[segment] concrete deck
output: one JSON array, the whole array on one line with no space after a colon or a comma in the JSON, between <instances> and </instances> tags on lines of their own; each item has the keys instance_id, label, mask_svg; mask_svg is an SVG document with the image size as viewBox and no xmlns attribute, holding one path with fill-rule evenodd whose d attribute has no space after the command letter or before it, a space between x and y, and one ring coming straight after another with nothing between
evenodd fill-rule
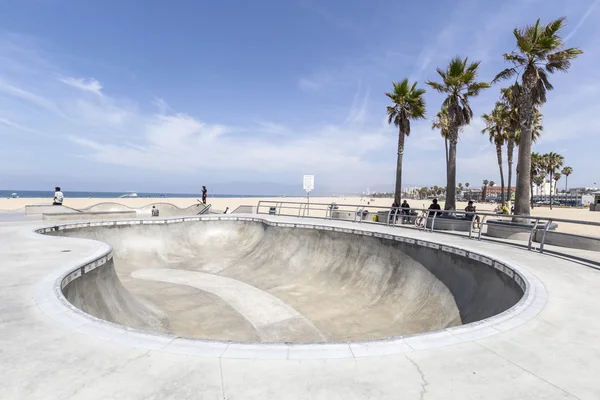
<instances>
[{"instance_id":1,"label":"concrete deck","mask_svg":"<svg viewBox=\"0 0 600 400\"><path fill-rule=\"evenodd\" d=\"M463 237L369 224L264 216L259 217L270 222L310 224L346 229L358 229L471 250L505 262L524 274L529 282L540 289L538 303L504 321L501 325L457 332L446 331L404 339L404 348L389 352L385 344L350 347L350 352L340 355L327 345L305 345L300 352L295 346L262 344L248 345L206 342L201 351L186 339L153 337L131 330L96 325L87 317L55 308L51 295L57 276L105 253L108 246L99 242L82 239L43 236L31 232L46 225L38 221L4 222L0 228L0 373L0 399L101 399L112 398L135 399L401 399L600 399L600 384L596 377L600 364L600 315L597 291L600 286L600 272L582 264L505 245L471 240Z\"/></svg>"}]
</instances>

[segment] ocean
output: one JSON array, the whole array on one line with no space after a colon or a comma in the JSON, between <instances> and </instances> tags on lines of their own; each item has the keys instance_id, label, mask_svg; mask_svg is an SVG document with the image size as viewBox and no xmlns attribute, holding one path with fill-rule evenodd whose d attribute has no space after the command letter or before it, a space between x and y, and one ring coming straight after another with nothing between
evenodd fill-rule
<instances>
[{"instance_id":1,"label":"ocean","mask_svg":"<svg viewBox=\"0 0 600 400\"><path fill-rule=\"evenodd\" d=\"M14 192L20 198L47 198L52 199L54 196L54 191L42 191L20 190L0 190L0 198L10 198ZM118 198L127 192L95 192L73 191L64 191L63 193L66 198ZM201 198L201 194L164 193L156 193L136 192L139 198ZM277 195L241 195L213 194L209 193L209 197L216 198L245 198L268 197L281 197Z\"/></svg>"}]
</instances>

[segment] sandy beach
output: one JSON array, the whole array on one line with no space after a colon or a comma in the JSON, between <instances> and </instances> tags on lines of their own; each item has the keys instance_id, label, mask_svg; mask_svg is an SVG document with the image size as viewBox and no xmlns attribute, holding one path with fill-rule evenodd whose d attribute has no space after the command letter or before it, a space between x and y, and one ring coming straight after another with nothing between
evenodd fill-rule
<instances>
[{"instance_id":1,"label":"sandy beach","mask_svg":"<svg viewBox=\"0 0 600 400\"><path fill-rule=\"evenodd\" d=\"M65 198L64 205L76 209L82 209L103 202L115 202L133 208L138 208L149 204L161 202L170 203L182 208L198 203L197 198ZM546 218L571 219L571 220L600 222L600 212L591 212L586 208L555 208L551 210L547 207L537 207L532 210L532 215ZM209 198L208 203L212 205L212 209L222 211L227 208L231 211L242 205L256 206L259 201L294 202L306 202L306 197L287 197L271 198L245 197ZM340 197L315 197L309 199L316 209L316 204L330 204L334 202L340 205L360 205L373 207L389 207L394 200L389 198ZM0 211L16 211L23 210L26 205L51 204L51 199L43 198L13 198L9 199L0 199ZM560 223L558 230L571 233L593 236L600 236L600 227ZM410 199L409 204L414 208L427 208L431 202L427 199L421 200ZM477 211L492 212L497 205L486 203L477 203ZM466 207L467 202L457 202L457 209L461 210ZM444 202L440 202L442 209Z\"/></svg>"}]
</instances>

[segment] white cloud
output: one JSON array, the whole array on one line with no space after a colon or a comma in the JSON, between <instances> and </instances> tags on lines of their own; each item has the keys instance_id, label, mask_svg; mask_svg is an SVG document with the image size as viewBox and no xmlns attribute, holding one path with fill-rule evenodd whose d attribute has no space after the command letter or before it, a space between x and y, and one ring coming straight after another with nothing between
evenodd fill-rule
<instances>
[{"instance_id":1,"label":"white cloud","mask_svg":"<svg viewBox=\"0 0 600 400\"><path fill-rule=\"evenodd\" d=\"M345 122L352 124L360 124L365 122L368 107L369 103L370 92L370 88L367 88L363 95L360 85L354 96L352 104L348 115Z\"/></svg>"},{"instance_id":2,"label":"white cloud","mask_svg":"<svg viewBox=\"0 0 600 400\"><path fill-rule=\"evenodd\" d=\"M85 79L87 78L78 78L69 77L65 78L61 78L60 81L70 86L81 90L90 92L95 94L102 97L102 91L103 87L100 82L93 78Z\"/></svg>"},{"instance_id":3,"label":"white cloud","mask_svg":"<svg viewBox=\"0 0 600 400\"><path fill-rule=\"evenodd\" d=\"M595 8L600 2L600 0L595 0L588 8L575 27L564 39L565 43L566 42L574 36L575 36L577 32L581 27L592 12Z\"/></svg>"}]
</instances>

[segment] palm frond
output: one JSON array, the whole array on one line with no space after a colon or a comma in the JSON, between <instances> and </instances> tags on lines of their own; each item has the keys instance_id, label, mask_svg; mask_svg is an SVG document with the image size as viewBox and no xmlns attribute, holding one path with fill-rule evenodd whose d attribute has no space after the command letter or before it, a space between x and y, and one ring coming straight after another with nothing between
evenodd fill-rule
<instances>
[{"instance_id":1,"label":"palm frond","mask_svg":"<svg viewBox=\"0 0 600 400\"><path fill-rule=\"evenodd\" d=\"M439 83L431 81L427 81L426 84L430 86L435 90L441 93L446 93L446 87L443 85Z\"/></svg>"},{"instance_id":2,"label":"palm frond","mask_svg":"<svg viewBox=\"0 0 600 400\"><path fill-rule=\"evenodd\" d=\"M508 68L502 71L498 74L496 76L492 81L492 83L496 83L501 80L507 79L517 74L517 69L513 67L514 68Z\"/></svg>"},{"instance_id":3,"label":"palm frond","mask_svg":"<svg viewBox=\"0 0 600 400\"><path fill-rule=\"evenodd\" d=\"M542 35L547 36L553 36L557 35L560 30L566 26L566 17L563 16L553 21L552 21L545 26L543 30Z\"/></svg>"}]
</instances>

